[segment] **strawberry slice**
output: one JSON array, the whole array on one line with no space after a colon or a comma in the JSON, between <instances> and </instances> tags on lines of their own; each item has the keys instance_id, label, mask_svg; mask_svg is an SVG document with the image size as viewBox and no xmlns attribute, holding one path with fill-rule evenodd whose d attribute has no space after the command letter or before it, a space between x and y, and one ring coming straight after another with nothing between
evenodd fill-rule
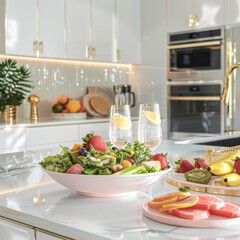
<instances>
[{"instance_id":1,"label":"strawberry slice","mask_svg":"<svg viewBox=\"0 0 240 240\"><path fill-rule=\"evenodd\" d=\"M169 163L167 159L167 154L159 153L156 154L152 156L152 160L157 161L159 161L161 165L161 170L163 170L168 167Z\"/></svg>"},{"instance_id":2,"label":"strawberry slice","mask_svg":"<svg viewBox=\"0 0 240 240\"><path fill-rule=\"evenodd\" d=\"M176 166L175 171L180 173L184 173L191 170L195 168L194 166L189 160L185 159L181 159L177 161L175 161Z\"/></svg>"},{"instance_id":3,"label":"strawberry slice","mask_svg":"<svg viewBox=\"0 0 240 240\"><path fill-rule=\"evenodd\" d=\"M73 165L65 172L68 174L81 174L83 170L83 167L79 164L77 163Z\"/></svg>"}]
</instances>

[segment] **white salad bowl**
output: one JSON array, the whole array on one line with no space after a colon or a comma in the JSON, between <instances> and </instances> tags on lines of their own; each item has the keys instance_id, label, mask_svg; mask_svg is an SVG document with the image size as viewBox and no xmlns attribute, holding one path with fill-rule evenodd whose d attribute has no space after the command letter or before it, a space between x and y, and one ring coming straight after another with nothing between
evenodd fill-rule
<instances>
[{"instance_id":1,"label":"white salad bowl","mask_svg":"<svg viewBox=\"0 0 240 240\"><path fill-rule=\"evenodd\" d=\"M170 168L158 172L142 174L124 175L91 175L71 174L61 173L50 171L43 169L48 175L58 183L62 185L83 195L95 197L115 197L122 196L141 190L145 189L152 184L157 181L164 177L165 174L171 170Z\"/></svg>"}]
</instances>

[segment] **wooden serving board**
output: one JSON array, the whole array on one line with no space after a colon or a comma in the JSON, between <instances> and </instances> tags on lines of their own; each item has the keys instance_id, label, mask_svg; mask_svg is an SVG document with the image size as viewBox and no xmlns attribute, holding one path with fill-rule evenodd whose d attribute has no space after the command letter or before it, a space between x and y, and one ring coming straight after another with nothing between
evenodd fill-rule
<instances>
[{"instance_id":1,"label":"wooden serving board","mask_svg":"<svg viewBox=\"0 0 240 240\"><path fill-rule=\"evenodd\" d=\"M106 99L103 98L105 97L99 96L95 96L90 99L90 104L93 109L99 114L103 116L107 116L109 114L110 104Z\"/></svg>"}]
</instances>

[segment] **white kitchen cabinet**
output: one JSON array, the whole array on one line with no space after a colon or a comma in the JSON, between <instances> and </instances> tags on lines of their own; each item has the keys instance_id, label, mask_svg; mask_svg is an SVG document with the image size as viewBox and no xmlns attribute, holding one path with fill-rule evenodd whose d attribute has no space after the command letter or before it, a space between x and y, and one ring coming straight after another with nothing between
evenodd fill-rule
<instances>
[{"instance_id":1,"label":"white kitchen cabinet","mask_svg":"<svg viewBox=\"0 0 240 240\"><path fill-rule=\"evenodd\" d=\"M140 64L141 62L141 1L137 0L115 0L116 8L116 16L115 14L116 20L116 50L115 54L116 62Z\"/></svg>"},{"instance_id":2,"label":"white kitchen cabinet","mask_svg":"<svg viewBox=\"0 0 240 240\"><path fill-rule=\"evenodd\" d=\"M167 32L176 32L189 30L221 26L224 24L224 12L223 8L224 4L223 0L210 0L212 1L206 0L197 1L191 0L180 0L182 1L174 0L167 0L167 10L168 14L167 21ZM195 15L197 16L199 24L198 26L189 26L189 15Z\"/></svg>"},{"instance_id":3,"label":"white kitchen cabinet","mask_svg":"<svg viewBox=\"0 0 240 240\"><path fill-rule=\"evenodd\" d=\"M27 128L26 131L26 149L28 150L32 150L58 147L61 145L69 147L72 147L74 143L78 142L78 125L60 125L58 126L49 126L39 127Z\"/></svg>"},{"instance_id":4,"label":"white kitchen cabinet","mask_svg":"<svg viewBox=\"0 0 240 240\"><path fill-rule=\"evenodd\" d=\"M102 61L113 61L114 39L114 0L83 0L79 1L75 0L70 0L66 2L66 58L75 59L82 59Z\"/></svg>"},{"instance_id":5,"label":"white kitchen cabinet","mask_svg":"<svg viewBox=\"0 0 240 240\"><path fill-rule=\"evenodd\" d=\"M6 15L5 22L6 20L5 28L5 49L0 51L7 54L31 56L63 58L65 53L64 32L65 27L64 4L64 0L23 0L19 1L13 0L6 0ZM1 16L3 19L4 15Z\"/></svg>"},{"instance_id":6,"label":"white kitchen cabinet","mask_svg":"<svg viewBox=\"0 0 240 240\"><path fill-rule=\"evenodd\" d=\"M5 128L1 128L0 131L0 140L1 144L0 145L0 149L1 153L16 152L25 150L25 143L26 139L25 132L25 128L13 128L10 126L6 126Z\"/></svg>"},{"instance_id":7,"label":"white kitchen cabinet","mask_svg":"<svg viewBox=\"0 0 240 240\"><path fill-rule=\"evenodd\" d=\"M90 36L91 32L90 23L91 23L90 18L90 0L67 0L66 3L66 58L73 59L89 59L87 54L87 48L90 47Z\"/></svg>"},{"instance_id":8,"label":"white kitchen cabinet","mask_svg":"<svg viewBox=\"0 0 240 240\"><path fill-rule=\"evenodd\" d=\"M18 55L32 56L36 56L36 52L34 52L34 41L37 40L36 21L36 17L37 1L33 0L23 0L19 1L13 0L6 0L6 19L5 39L2 41L5 41L6 48L4 53ZM5 15L1 15L2 17Z\"/></svg>"},{"instance_id":9,"label":"white kitchen cabinet","mask_svg":"<svg viewBox=\"0 0 240 240\"><path fill-rule=\"evenodd\" d=\"M39 3L38 8L38 29L39 51L39 56L45 57L63 58L65 53L64 31L65 27L65 7L64 0L38 0Z\"/></svg>"},{"instance_id":10,"label":"white kitchen cabinet","mask_svg":"<svg viewBox=\"0 0 240 240\"><path fill-rule=\"evenodd\" d=\"M3 240L35 240L35 233L34 229L27 226L12 222L9 221L1 218L0 221L0 229L1 235L0 239Z\"/></svg>"},{"instance_id":11,"label":"white kitchen cabinet","mask_svg":"<svg viewBox=\"0 0 240 240\"><path fill-rule=\"evenodd\" d=\"M66 240L69 238L57 236L48 234L49 233L44 233L40 231L36 231L36 240L64 240L62 239Z\"/></svg>"},{"instance_id":12,"label":"white kitchen cabinet","mask_svg":"<svg viewBox=\"0 0 240 240\"><path fill-rule=\"evenodd\" d=\"M114 12L115 14L114 7L114 0L91 0L92 2L91 9L92 7L91 17L92 15L91 24L91 37L90 42L93 49L93 58L94 60L103 61L113 61L114 43L115 38L114 33Z\"/></svg>"},{"instance_id":13,"label":"white kitchen cabinet","mask_svg":"<svg viewBox=\"0 0 240 240\"><path fill-rule=\"evenodd\" d=\"M224 10L225 16L225 25L232 25L239 24L240 22L240 0L225 0Z\"/></svg>"},{"instance_id":14,"label":"white kitchen cabinet","mask_svg":"<svg viewBox=\"0 0 240 240\"><path fill-rule=\"evenodd\" d=\"M98 123L84 124L80 124L79 127L79 141L82 142L82 138L86 136L86 134L91 133L89 132L94 132L94 134L102 136L104 140L109 141L109 123L107 122L103 122L105 123Z\"/></svg>"}]
</instances>

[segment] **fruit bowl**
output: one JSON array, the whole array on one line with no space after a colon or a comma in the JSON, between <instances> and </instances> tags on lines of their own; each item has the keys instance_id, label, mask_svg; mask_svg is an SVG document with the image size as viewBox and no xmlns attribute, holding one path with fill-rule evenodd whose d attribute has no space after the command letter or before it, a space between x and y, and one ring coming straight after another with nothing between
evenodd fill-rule
<instances>
[{"instance_id":1,"label":"fruit bowl","mask_svg":"<svg viewBox=\"0 0 240 240\"><path fill-rule=\"evenodd\" d=\"M87 115L86 112L82 112L84 113L53 113L52 112L51 117L55 119L59 119L63 120L64 119L68 120L77 119L86 119Z\"/></svg>"},{"instance_id":2,"label":"fruit bowl","mask_svg":"<svg viewBox=\"0 0 240 240\"><path fill-rule=\"evenodd\" d=\"M127 195L134 192L145 189L152 184L157 181L163 178L171 169L171 166L170 168L157 172L144 174L122 175L90 175L72 174L60 173L47 170L43 168L41 169L45 172L53 179L58 183L70 189L75 191L80 194L88 196L97 197L117 197Z\"/></svg>"}]
</instances>

